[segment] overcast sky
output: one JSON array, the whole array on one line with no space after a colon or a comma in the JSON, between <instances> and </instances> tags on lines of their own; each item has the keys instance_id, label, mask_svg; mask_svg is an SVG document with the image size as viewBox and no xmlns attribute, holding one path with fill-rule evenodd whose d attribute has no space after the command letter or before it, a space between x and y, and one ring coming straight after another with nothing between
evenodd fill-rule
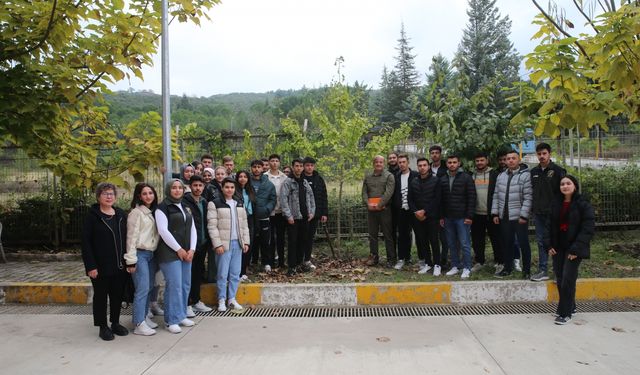
<instances>
[{"instance_id":1,"label":"overcast sky","mask_svg":"<svg viewBox=\"0 0 640 375\"><path fill-rule=\"evenodd\" d=\"M348 82L358 81L377 89L383 67L393 68L402 21L416 57L416 65L423 81L432 57L439 52L451 60L455 52L467 20L466 12L467 0L240 0L224 0L210 11L211 21L204 21L201 26L173 23L170 28L170 92L177 95L200 96L238 92L263 92L280 89L293 89L318 87L330 83L335 74L334 60L341 55L345 60L343 72ZM530 23L538 11L529 0L497 0L501 15L508 15L512 22L511 39L520 54L529 53L536 44L529 39L538 29ZM158 54L154 66L143 70L145 80L124 80L113 86L114 90L145 89L161 93L161 62Z\"/></svg>"}]
</instances>

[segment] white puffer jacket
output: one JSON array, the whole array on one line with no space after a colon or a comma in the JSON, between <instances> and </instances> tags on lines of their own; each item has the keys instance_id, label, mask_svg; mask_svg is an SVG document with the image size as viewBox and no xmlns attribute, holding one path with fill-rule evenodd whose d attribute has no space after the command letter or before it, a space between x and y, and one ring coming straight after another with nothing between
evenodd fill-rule
<instances>
[{"instance_id":1,"label":"white puffer jacket","mask_svg":"<svg viewBox=\"0 0 640 375\"><path fill-rule=\"evenodd\" d=\"M137 249L155 251L159 242L159 236L153 215L150 209L143 205L138 205L136 208L132 209L127 218L127 231L126 252L124 256L127 265L135 265L137 262Z\"/></svg>"},{"instance_id":2,"label":"white puffer jacket","mask_svg":"<svg viewBox=\"0 0 640 375\"><path fill-rule=\"evenodd\" d=\"M221 199L217 199L208 203L207 216L207 227L212 243L214 249L222 245L225 251L230 250L231 228L231 209L229 205ZM246 212L240 201L237 204L237 216L238 239L241 246L250 244L250 238Z\"/></svg>"}]
</instances>

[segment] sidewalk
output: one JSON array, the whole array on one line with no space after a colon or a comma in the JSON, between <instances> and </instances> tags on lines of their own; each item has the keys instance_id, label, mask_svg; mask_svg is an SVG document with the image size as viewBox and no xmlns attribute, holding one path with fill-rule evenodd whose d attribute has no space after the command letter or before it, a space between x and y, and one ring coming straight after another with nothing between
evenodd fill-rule
<instances>
[{"instance_id":1,"label":"sidewalk","mask_svg":"<svg viewBox=\"0 0 640 375\"><path fill-rule=\"evenodd\" d=\"M441 282L379 283L332 283L328 284L282 283L254 283L240 284L237 300L242 304L270 306L335 306L426 304L475 304L557 302L557 290L553 281L539 282L509 280L505 281L492 280L484 281L454 281L443 278ZM0 265L0 302L41 304L52 303L63 303L86 304L91 302L92 288L81 262L12 262ZM640 300L640 278L624 278L620 279L578 279L577 299L583 301ZM217 300L215 284L204 284L202 288L202 300L211 305Z\"/></svg>"}]
</instances>

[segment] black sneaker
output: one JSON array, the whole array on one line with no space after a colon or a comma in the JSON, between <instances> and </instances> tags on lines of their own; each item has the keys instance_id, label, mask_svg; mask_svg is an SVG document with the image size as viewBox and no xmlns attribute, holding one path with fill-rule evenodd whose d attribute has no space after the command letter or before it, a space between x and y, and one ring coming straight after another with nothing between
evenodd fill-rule
<instances>
[{"instance_id":1,"label":"black sneaker","mask_svg":"<svg viewBox=\"0 0 640 375\"><path fill-rule=\"evenodd\" d=\"M503 278L511 276L512 272L513 271L509 271L503 270L502 271L496 274L494 274L494 277L499 278Z\"/></svg>"},{"instance_id":2,"label":"black sneaker","mask_svg":"<svg viewBox=\"0 0 640 375\"><path fill-rule=\"evenodd\" d=\"M563 317L559 316L555 319L554 323L557 325L564 325L570 322L571 321L571 317Z\"/></svg>"},{"instance_id":3,"label":"black sneaker","mask_svg":"<svg viewBox=\"0 0 640 375\"><path fill-rule=\"evenodd\" d=\"M523 273L522 275L522 279L525 280L530 280L531 276L529 273Z\"/></svg>"},{"instance_id":4,"label":"black sneaker","mask_svg":"<svg viewBox=\"0 0 640 375\"><path fill-rule=\"evenodd\" d=\"M106 341L109 341L114 340L114 336L112 331L111 330L108 326L104 325L105 326L100 326L99 335L100 338Z\"/></svg>"},{"instance_id":5,"label":"black sneaker","mask_svg":"<svg viewBox=\"0 0 640 375\"><path fill-rule=\"evenodd\" d=\"M286 275L289 277L292 277L296 275L297 274L297 270L296 272L295 268L289 268L289 270L288 270Z\"/></svg>"},{"instance_id":6,"label":"black sneaker","mask_svg":"<svg viewBox=\"0 0 640 375\"><path fill-rule=\"evenodd\" d=\"M113 323L111 327L111 331L116 335L121 336L127 336L129 333L128 329L118 323Z\"/></svg>"}]
</instances>

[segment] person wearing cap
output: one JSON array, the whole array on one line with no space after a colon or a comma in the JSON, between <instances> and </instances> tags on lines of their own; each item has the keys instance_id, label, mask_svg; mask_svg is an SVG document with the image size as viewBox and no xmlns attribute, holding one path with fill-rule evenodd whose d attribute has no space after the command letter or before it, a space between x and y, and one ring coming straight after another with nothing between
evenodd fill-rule
<instances>
[{"instance_id":1,"label":"person wearing cap","mask_svg":"<svg viewBox=\"0 0 640 375\"><path fill-rule=\"evenodd\" d=\"M311 261L311 257L314 239L319 222L326 223L328 219L328 200L326 184L322 176L315 170L316 160L310 156L303 159L303 178L308 182L312 189L316 208L316 213L313 218L309 223L307 234L304 247L303 269L308 270L315 270L316 266Z\"/></svg>"}]
</instances>

